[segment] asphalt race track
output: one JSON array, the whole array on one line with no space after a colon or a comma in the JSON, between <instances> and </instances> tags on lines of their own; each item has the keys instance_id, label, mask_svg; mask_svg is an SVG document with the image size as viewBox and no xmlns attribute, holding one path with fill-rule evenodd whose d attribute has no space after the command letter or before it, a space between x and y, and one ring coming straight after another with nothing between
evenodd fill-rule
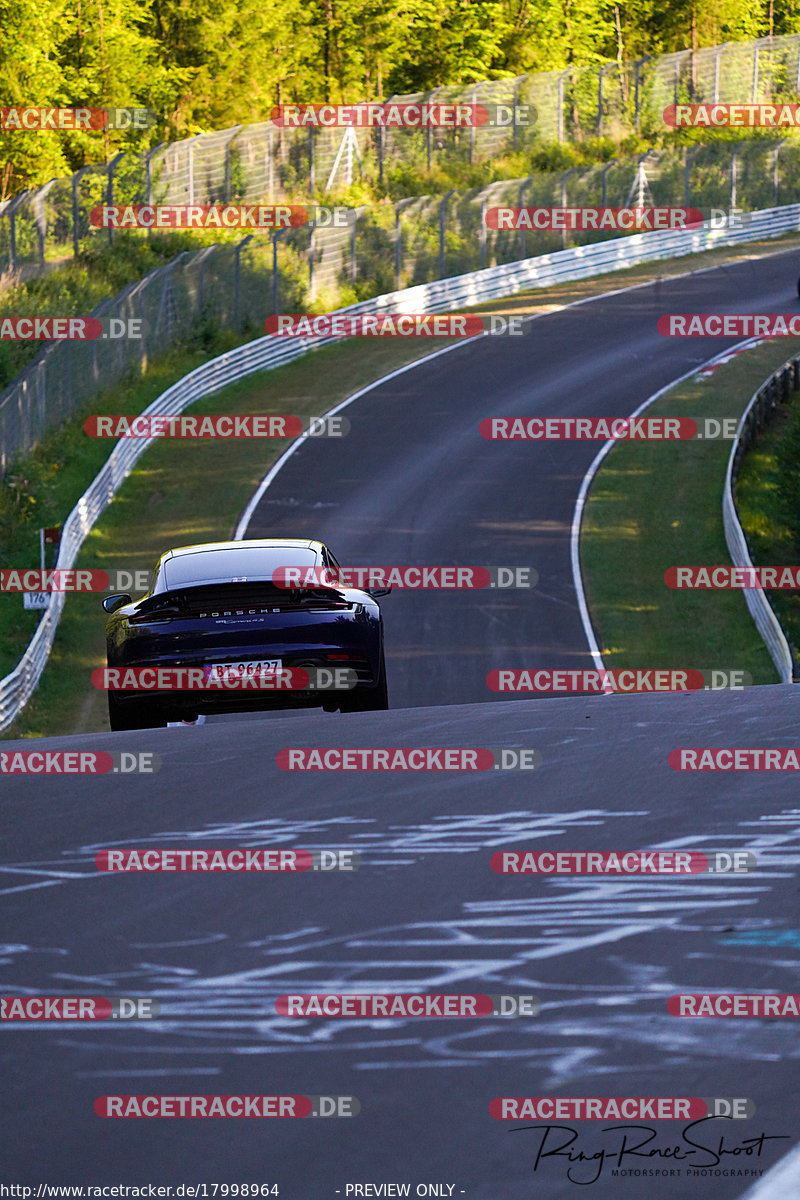
<instances>
[{"instance_id":1,"label":"asphalt race track","mask_svg":"<svg viewBox=\"0 0 800 1200\"><path fill-rule=\"evenodd\" d=\"M390 701L396 707L508 700L486 690L486 674L497 667L592 667L575 597L569 554L570 527L581 481L602 442L489 442L478 435L479 420L492 416L627 416L653 393L734 343L736 339L662 337L656 330L657 317L670 312L796 312L796 250L622 292L535 319L523 338L484 338L424 364L372 390L345 411L353 427L347 438L308 440L287 462L270 485L249 524L247 536L307 536L326 541L342 564L533 565L541 578L533 591L397 591L383 601Z\"/></svg>"},{"instance_id":2,"label":"asphalt race track","mask_svg":"<svg viewBox=\"0 0 800 1200\"><path fill-rule=\"evenodd\" d=\"M756 1102L756 1118L707 1122L704 1143L736 1149L745 1138L788 1135L790 1141L765 1142L762 1157L722 1159L724 1168L768 1169L797 1139L798 1042L795 1021L671 1017L665 1001L678 990L797 990L799 810L791 773L705 772L690 775L670 770L665 755L679 745L790 745L796 738L799 700L790 686L744 692L520 701L501 709L477 705L334 717L314 715L48 741L48 746L156 751L163 759L159 776L17 779L3 783L11 833L2 897L15 944L5 948L4 995L151 995L164 1005L157 1023L4 1027L7 1085L16 1097L3 1137L6 1178L32 1181L27 1129L36 1126L38 1180L65 1183L278 1182L281 1196L332 1200L351 1182L445 1182L477 1200L577 1196L558 1157L533 1167L539 1135L488 1115L494 1096L744 1096ZM495 875L488 864L499 849L621 849L655 847L753 850L759 869L748 876L550 879ZM282 746L331 745L333 724L343 745L513 745L539 748L544 764L534 773L283 773L274 758ZM284 992L381 991L534 993L544 1005L538 1018L378 1021L278 1018L273 999ZM138 846L173 848L268 846L358 848L363 865L350 875L111 874L94 869L98 849ZM363 1111L353 1119L289 1121L100 1120L92 1105L101 1094L329 1094L358 1096ZM609 1162L590 1196L739 1197L754 1177L613 1178ZM586 1154L620 1139L597 1131L598 1122L576 1122ZM657 1122L659 1147L672 1146L682 1122Z\"/></svg>"},{"instance_id":3,"label":"asphalt race track","mask_svg":"<svg viewBox=\"0 0 800 1200\"><path fill-rule=\"evenodd\" d=\"M627 415L650 394L730 344L721 339L664 339L654 327L662 312L795 311L796 252L636 289L536 319L526 339L482 339L405 373L354 402L347 439L305 444L279 473L254 514L248 536L315 536L327 541L343 563L531 565L541 578L530 593L397 592L384 601L391 712L347 715L306 713L212 719L199 726L2 744L3 754L19 749L155 752L162 759L156 775L2 777L7 833L0 876L9 936L2 946L3 996L146 996L161 1002L156 1021L16 1025L4 1020L6 1105L0 1151L4 1179L29 1184L279 1184L281 1200L346 1200L353 1184L435 1184L455 1200L561 1200L588 1184L600 1200L738 1199L764 1173L800 1142L797 1023L789 1019L671 1017L666 998L680 991L798 992L800 808L792 772L673 771L666 756L678 746L792 746L798 726L798 693L792 686L676 695L519 700L488 693L484 676L496 666L591 667L572 584L568 537L578 487L599 443L489 443L476 434L485 415ZM756 1104L754 1118L705 1122L693 1136L719 1153L675 1158L684 1122L654 1122L656 1157L615 1159L624 1134L601 1122L557 1122L576 1129L584 1162L553 1154L535 1163L544 1133L489 1115L494 1096L746 1097ZM637 878L501 876L488 867L495 850L655 849L751 850L758 862L751 874ZM543 1002L538 1017L392 1020L298 1019L275 1015L277 995L326 991L533 993ZM275 762L282 747L353 745L534 747L543 760L536 772L283 772ZM105 873L94 867L98 850L136 847L179 849L293 847L359 850L358 872L300 874ZM322 1120L103 1120L92 1109L99 1095L345 1095L359 1098L358 1117ZM612 1175L616 1169L684 1171L655 1177Z\"/></svg>"}]
</instances>

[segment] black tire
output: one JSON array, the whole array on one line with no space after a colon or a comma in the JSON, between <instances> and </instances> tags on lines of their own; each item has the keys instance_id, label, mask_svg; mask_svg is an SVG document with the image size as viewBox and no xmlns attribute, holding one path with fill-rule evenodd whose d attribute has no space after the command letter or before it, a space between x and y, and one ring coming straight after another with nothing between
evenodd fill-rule
<instances>
[{"instance_id":1,"label":"black tire","mask_svg":"<svg viewBox=\"0 0 800 1200\"><path fill-rule=\"evenodd\" d=\"M134 730L167 726L166 719L161 710L150 701L140 700L121 702L112 690L107 692L110 729L114 731Z\"/></svg>"},{"instance_id":2,"label":"black tire","mask_svg":"<svg viewBox=\"0 0 800 1200\"><path fill-rule=\"evenodd\" d=\"M389 709L388 698L388 688L384 653L382 648L381 654L378 683L371 689L357 689L341 701L340 712L373 711Z\"/></svg>"}]
</instances>

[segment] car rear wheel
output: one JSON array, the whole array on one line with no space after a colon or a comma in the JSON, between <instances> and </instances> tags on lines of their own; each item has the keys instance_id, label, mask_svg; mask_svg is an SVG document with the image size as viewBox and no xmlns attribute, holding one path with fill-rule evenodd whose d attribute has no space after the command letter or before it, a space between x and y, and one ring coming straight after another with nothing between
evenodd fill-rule
<instances>
[{"instance_id":1,"label":"car rear wheel","mask_svg":"<svg viewBox=\"0 0 800 1200\"><path fill-rule=\"evenodd\" d=\"M161 727L166 727L166 718L159 708L154 705L152 701L142 700L120 701L113 692L109 691L107 695L110 727L112 731L119 731Z\"/></svg>"},{"instance_id":2,"label":"car rear wheel","mask_svg":"<svg viewBox=\"0 0 800 1200\"><path fill-rule=\"evenodd\" d=\"M382 649L380 662L378 682L375 687L368 689L357 689L341 701L340 712L387 710L389 708L388 701L388 691L384 653Z\"/></svg>"}]
</instances>

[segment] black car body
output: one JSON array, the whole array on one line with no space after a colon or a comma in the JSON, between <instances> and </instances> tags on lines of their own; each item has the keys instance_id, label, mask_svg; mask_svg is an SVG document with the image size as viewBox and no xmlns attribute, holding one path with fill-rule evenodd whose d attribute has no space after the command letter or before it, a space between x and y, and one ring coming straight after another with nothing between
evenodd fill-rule
<instances>
[{"instance_id":1,"label":"black car body","mask_svg":"<svg viewBox=\"0 0 800 1200\"><path fill-rule=\"evenodd\" d=\"M106 628L108 668L203 668L206 672L238 669L273 670L267 663L279 662L283 671L348 668L356 684L348 691L224 690L151 691L113 690L108 692L111 729L142 728L214 713L319 705L332 712L388 708L381 613L375 598L391 589L377 589L373 592L330 585L316 586L290 590L272 581L278 567L313 568L316 579L324 568L334 577L339 565L328 548L316 540L274 539L209 543L169 550L158 562L152 591L134 603L129 595L107 596L102 605L110 615Z\"/></svg>"}]
</instances>

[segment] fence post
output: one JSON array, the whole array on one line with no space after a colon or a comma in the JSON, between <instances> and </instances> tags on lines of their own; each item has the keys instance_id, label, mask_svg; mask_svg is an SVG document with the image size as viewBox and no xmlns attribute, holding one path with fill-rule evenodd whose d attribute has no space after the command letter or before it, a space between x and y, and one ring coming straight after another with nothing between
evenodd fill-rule
<instances>
[{"instance_id":1,"label":"fence post","mask_svg":"<svg viewBox=\"0 0 800 1200\"><path fill-rule=\"evenodd\" d=\"M432 128L430 122L426 127L426 154L427 170L429 173L431 169L432 151ZM432 105L434 98L440 89L440 87L436 87L430 93L427 99L428 104Z\"/></svg>"},{"instance_id":2,"label":"fence post","mask_svg":"<svg viewBox=\"0 0 800 1200\"><path fill-rule=\"evenodd\" d=\"M685 207L689 207L691 203L691 168L696 155L702 147L700 146L696 146L687 148L685 156L684 179L684 197L683 202Z\"/></svg>"},{"instance_id":3,"label":"fence post","mask_svg":"<svg viewBox=\"0 0 800 1200\"><path fill-rule=\"evenodd\" d=\"M37 191L34 210L39 246L39 265L44 268L45 260L46 220L44 203L46 195L58 180L54 178Z\"/></svg>"},{"instance_id":4,"label":"fence post","mask_svg":"<svg viewBox=\"0 0 800 1200\"><path fill-rule=\"evenodd\" d=\"M602 181L601 196L601 206L605 206L607 199L607 175L611 168L616 165L618 160L614 158L609 161L603 168L601 176Z\"/></svg>"},{"instance_id":5,"label":"fence post","mask_svg":"<svg viewBox=\"0 0 800 1200\"><path fill-rule=\"evenodd\" d=\"M560 203L563 210L566 206L566 182L569 177L579 169L576 166L566 171L562 176L560 182ZM567 233L565 225L561 232L562 249L566 249Z\"/></svg>"},{"instance_id":6,"label":"fence post","mask_svg":"<svg viewBox=\"0 0 800 1200\"><path fill-rule=\"evenodd\" d=\"M787 140L784 136L776 145L773 151L773 169L772 173L773 195L773 206L777 207L778 201L779 176L778 167L778 161L781 148L784 143Z\"/></svg>"},{"instance_id":7,"label":"fence post","mask_svg":"<svg viewBox=\"0 0 800 1200\"><path fill-rule=\"evenodd\" d=\"M146 203L151 206L153 199L152 162L154 155L166 144L162 142L151 149L145 156L146 192Z\"/></svg>"},{"instance_id":8,"label":"fence post","mask_svg":"<svg viewBox=\"0 0 800 1200\"><path fill-rule=\"evenodd\" d=\"M353 210L350 239L350 269L349 274L351 284L354 284L357 278L357 224L359 216L366 210L366 206L358 206Z\"/></svg>"},{"instance_id":9,"label":"fence post","mask_svg":"<svg viewBox=\"0 0 800 1200\"><path fill-rule=\"evenodd\" d=\"M400 290L400 285L402 266L402 239L400 223L400 214L404 207L412 203L415 198L409 198L399 201L395 206L395 290Z\"/></svg>"},{"instance_id":10,"label":"fence post","mask_svg":"<svg viewBox=\"0 0 800 1200\"><path fill-rule=\"evenodd\" d=\"M470 126L470 144L469 159L471 165L474 161L475 139L476 130L475 123L475 111L477 100L477 96L480 84L476 84L472 90L472 98L471 102L472 110Z\"/></svg>"},{"instance_id":11,"label":"fence post","mask_svg":"<svg viewBox=\"0 0 800 1200\"><path fill-rule=\"evenodd\" d=\"M486 228L485 224L486 204L486 197L482 192L480 202L480 220L479 235L480 257L480 268L484 269L486 265Z\"/></svg>"},{"instance_id":12,"label":"fence post","mask_svg":"<svg viewBox=\"0 0 800 1200\"><path fill-rule=\"evenodd\" d=\"M439 207L439 279L445 278L445 244L446 210L449 199L454 193L456 189L450 189L444 196L440 202Z\"/></svg>"},{"instance_id":13,"label":"fence post","mask_svg":"<svg viewBox=\"0 0 800 1200\"><path fill-rule=\"evenodd\" d=\"M603 124L603 82L605 73L617 64L608 64L599 68L598 73L598 107L596 124L597 136L602 136Z\"/></svg>"},{"instance_id":14,"label":"fence post","mask_svg":"<svg viewBox=\"0 0 800 1200\"><path fill-rule=\"evenodd\" d=\"M758 92L759 76L759 45L757 41L753 48L753 70L752 75L751 102L755 104Z\"/></svg>"},{"instance_id":15,"label":"fence post","mask_svg":"<svg viewBox=\"0 0 800 1200\"><path fill-rule=\"evenodd\" d=\"M279 311L279 284L278 261L278 238L289 231L286 229L280 229L272 233L272 313L276 315Z\"/></svg>"},{"instance_id":16,"label":"fence post","mask_svg":"<svg viewBox=\"0 0 800 1200\"><path fill-rule=\"evenodd\" d=\"M314 128L310 125L308 129L308 165L309 187L309 193L313 192L315 185L315 149Z\"/></svg>"},{"instance_id":17,"label":"fence post","mask_svg":"<svg viewBox=\"0 0 800 1200\"><path fill-rule=\"evenodd\" d=\"M527 188L535 177L534 173L525 178L520 186L518 196L518 206L521 210L524 206L524 199ZM522 260L526 255L526 232L521 221L520 226L519 253Z\"/></svg>"},{"instance_id":18,"label":"fence post","mask_svg":"<svg viewBox=\"0 0 800 1200\"><path fill-rule=\"evenodd\" d=\"M518 97L521 84L523 78L527 78L527 75L517 80L514 87L512 100L513 110L512 141L512 152L515 152L517 148L518 132L518 121L517 117L518 101Z\"/></svg>"},{"instance_id":19,"label":"fence post","mask_svg":"<svg viewBox=\"0 0 800 1200\"><path fill-rule=\"evenodd\" d=\"M645 55L636 61L635 65L634 80L634 105L635 109L634 118L635 130L638 134L640 123L640 80L641 66L652 57L649 55Z\"/></svg>"},{"instance_id":20,"label":"fence post","mask_svg":"<svg viewBox=\"0 0 800 1200\"><path fill-rule=\"evenodd\" d=\"M731 151L730 166L730 179L729 206L731 211L736 207L737 191L737 154L741 147L745 145L745 141L741 141L734 144Z\"/></svg>"},{"instance_id":21,"label":"fence post","mask_svg":"<svg viewBox=\"0 0 800 1200\"><path fill-rule=\"evenodd\" d=\"M72 207L73 229L73 257L78 257L80 250L79 217L78 194L78 185L84 173L92 168L88 165L81 168L72 175Z\"/></svg>"},{"instance_id":22,"label":"fence post","mask_svg":"<svg viewBox=\"0 0 800 1200\"><path fill-rule=\"evenodd\" d=\"M557 139L559 143L563 142L564 136L564 116L563 112L564 98L564 88L563 81L570 75L572 68L569 68L560 74L558 79L557 100Z\"/></svg>"},{"instance_id":23,"label":"fence post","mask_svg":"<svg viewBox=\"0 0 800 1200\"><path fill-rule=\"evenodd\" d=\"M17 264L16 216L16 211L31 193L31 189L26 189L13 198L9 203L7 211L9 219L9 267L11 271L15 271Z\"/></svg>"},{"instance_id":24,"label":"fence post","mask_svg":"<svg viewBox=\"0 0 800 1200\"><path fill-rule=\"evenodd\" d=\"M107 174L106 203L108 207L113 206L114 200L114 173L117 165L125 156L125 152L121 152L115 156L107 166ZM113 226L109 223L108 232L108 242L110 246L113 241Z\"/></svg>"},{"instance_id":25,"label":"fence post","mask_svg":"<svg viewBox=\"0 0 800 1200\"><path fill-rule=\"evenodd\" d=\"M234 324L238 332L241 328L241 283L240 279L241 273L240 258L242 249L247 243L253 239L255 235L248 235L239 242L235 248L234 306Z\"/></svg>"},{"instance_id":26,"label":"fence post","mask_svg":"<svg viewBox=\"0 0 800 1200\"><path fill-rule=\"evenodd\" d=\"M241 132L242 126L236 125L230 137L226 140L224 152L224 175L225 201L230 203L231 197L231 147Z\"/></svg>"}]
</instances>

